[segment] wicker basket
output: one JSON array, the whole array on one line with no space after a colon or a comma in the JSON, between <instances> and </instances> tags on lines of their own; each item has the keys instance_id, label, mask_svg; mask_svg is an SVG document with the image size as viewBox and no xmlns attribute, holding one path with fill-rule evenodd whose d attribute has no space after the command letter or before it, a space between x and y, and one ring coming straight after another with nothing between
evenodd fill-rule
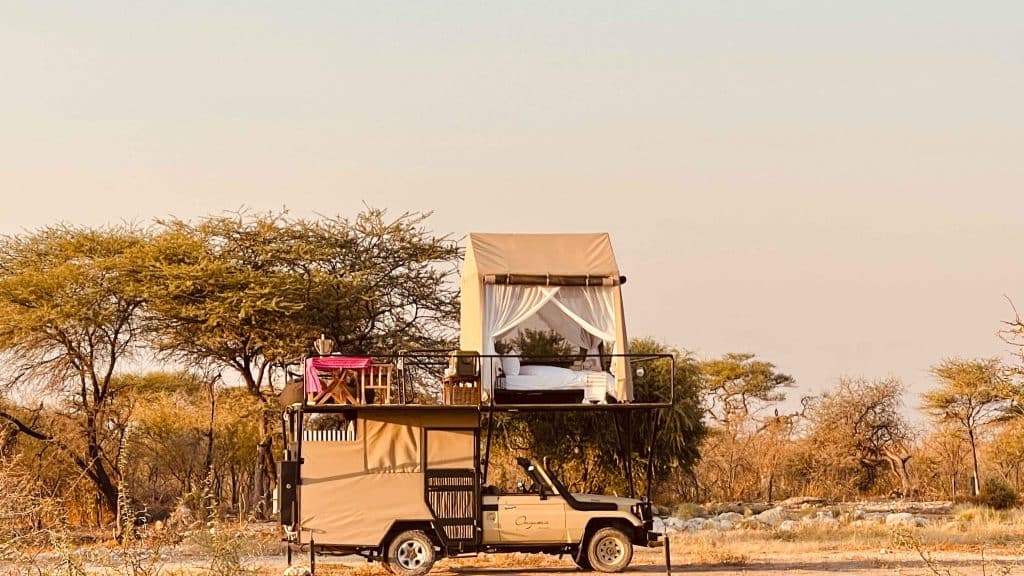
<instances>
[{"instance_id":1,"label":"wicker basket","mask_svg":"<svg viewBox=\"0 0 1024 576\"><path fill-rule=\"evenodd\" d=\"M447 405L476 405L480 404L480 388L478 384L474 383L464 383L447 383L443 384L443 403Z\"/></svg>"}]
</instances>

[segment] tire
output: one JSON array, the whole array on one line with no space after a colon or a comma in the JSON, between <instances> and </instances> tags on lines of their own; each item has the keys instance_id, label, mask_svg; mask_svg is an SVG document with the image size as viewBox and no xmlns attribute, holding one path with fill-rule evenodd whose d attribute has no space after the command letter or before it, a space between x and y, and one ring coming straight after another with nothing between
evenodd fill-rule
<instances>
[{"instance_id":1,"label":"tire","mask_svg":"<svg viewBox=\"0 0 1024 576\"><path fill-rule=\"evenodd\" d=\"M631 541L621 529L610 527L600 529L593 534L588 541L586 553L587 559L593 570L606 573L622 572L631 562L633 552Z\"/></svg>"},{"instance_id":2,"label":"tire","mask_svg":"<svg viewBox=\"0 0 1024 576\"><path fill-rule=\"evenodd\" d=\"M415 530L400 532L389 544L385 564L388 571L399 576L421 576L427 574L431 569L435 561L435 554L433 542L423 531Z\"/></svg>"}]
</instances>

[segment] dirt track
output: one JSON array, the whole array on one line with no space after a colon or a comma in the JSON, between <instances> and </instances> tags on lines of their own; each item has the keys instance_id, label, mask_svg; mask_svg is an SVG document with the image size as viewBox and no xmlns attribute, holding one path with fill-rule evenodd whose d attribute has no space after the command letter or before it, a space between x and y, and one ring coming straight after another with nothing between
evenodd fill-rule
<instances>
[{"instance_id":1,"label":"dirt track","mask_svg":"<svg viewBox=\"0 0 1024 576\"><path fill-rule=\"evenodd\" d=\"M708 564L698 565L690 552L673 549L673 573L689 576L726 576L741 575L774 576L790 575L807 576L853 576L936 575L915 552L813 552L745 558L738 565ZM560 560L551 557L518 555L511 558L496 555L440 562L430 574L458 576L500 576L518 574L541 576L570 576L582 574L567 558ZM958 576L989 575L1024 575L1024 566L1018 566L1016 557L1005 554L995 556L987 555L983 565L980 554L953 552L932 554L933 567L942 575ZM665 574L663 552L637 549L633 562L625 574ZM327 560L319 563L317 573L325 576L348 573L355 567L360 574L388 574L382 569L355 562L345 562L345 568Z\"/></svg>"}]
</instances>

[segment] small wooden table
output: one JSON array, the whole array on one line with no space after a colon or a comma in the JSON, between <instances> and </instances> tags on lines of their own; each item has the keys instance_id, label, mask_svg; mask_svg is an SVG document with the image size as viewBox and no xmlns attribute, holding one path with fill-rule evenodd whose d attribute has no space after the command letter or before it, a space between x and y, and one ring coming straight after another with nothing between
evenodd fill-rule
<instances>
[{"instance_id":1,"label":"small wooden table","mask_svg":"<svg viewBox=\"0 0 1024 576\"><path fill-rule=\"evenodd\" d=\"M327 399L332 399L338 404L347 404L356 405L362 403L348 390L349 375L353 376L352 380L355 384L357 390L357 394L362 395L359 391L360 383L352 370L332 370L331 374L331 378L326 384L321 392L314 397L313 404L323 404Z\"/></svg>"}]
</instances>

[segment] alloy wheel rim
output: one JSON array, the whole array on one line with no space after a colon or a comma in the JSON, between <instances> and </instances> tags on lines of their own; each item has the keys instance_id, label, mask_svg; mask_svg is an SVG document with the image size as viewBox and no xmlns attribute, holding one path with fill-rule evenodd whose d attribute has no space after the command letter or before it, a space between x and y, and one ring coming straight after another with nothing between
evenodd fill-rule
<instances>
[{"instance_id":1,"label":"alloy wheel rim","mask_svg":"<svg viewBox=\"0 0 1024 576\"><path fill-rule=\"evenodd\" d=\"M426 561L427 553L425 547L419 542L414 540L410 540L402 543L399 547L397 555L397 560L402 567L408 569L415 569L420 567Z\"/></svg>"}]
</instances>

